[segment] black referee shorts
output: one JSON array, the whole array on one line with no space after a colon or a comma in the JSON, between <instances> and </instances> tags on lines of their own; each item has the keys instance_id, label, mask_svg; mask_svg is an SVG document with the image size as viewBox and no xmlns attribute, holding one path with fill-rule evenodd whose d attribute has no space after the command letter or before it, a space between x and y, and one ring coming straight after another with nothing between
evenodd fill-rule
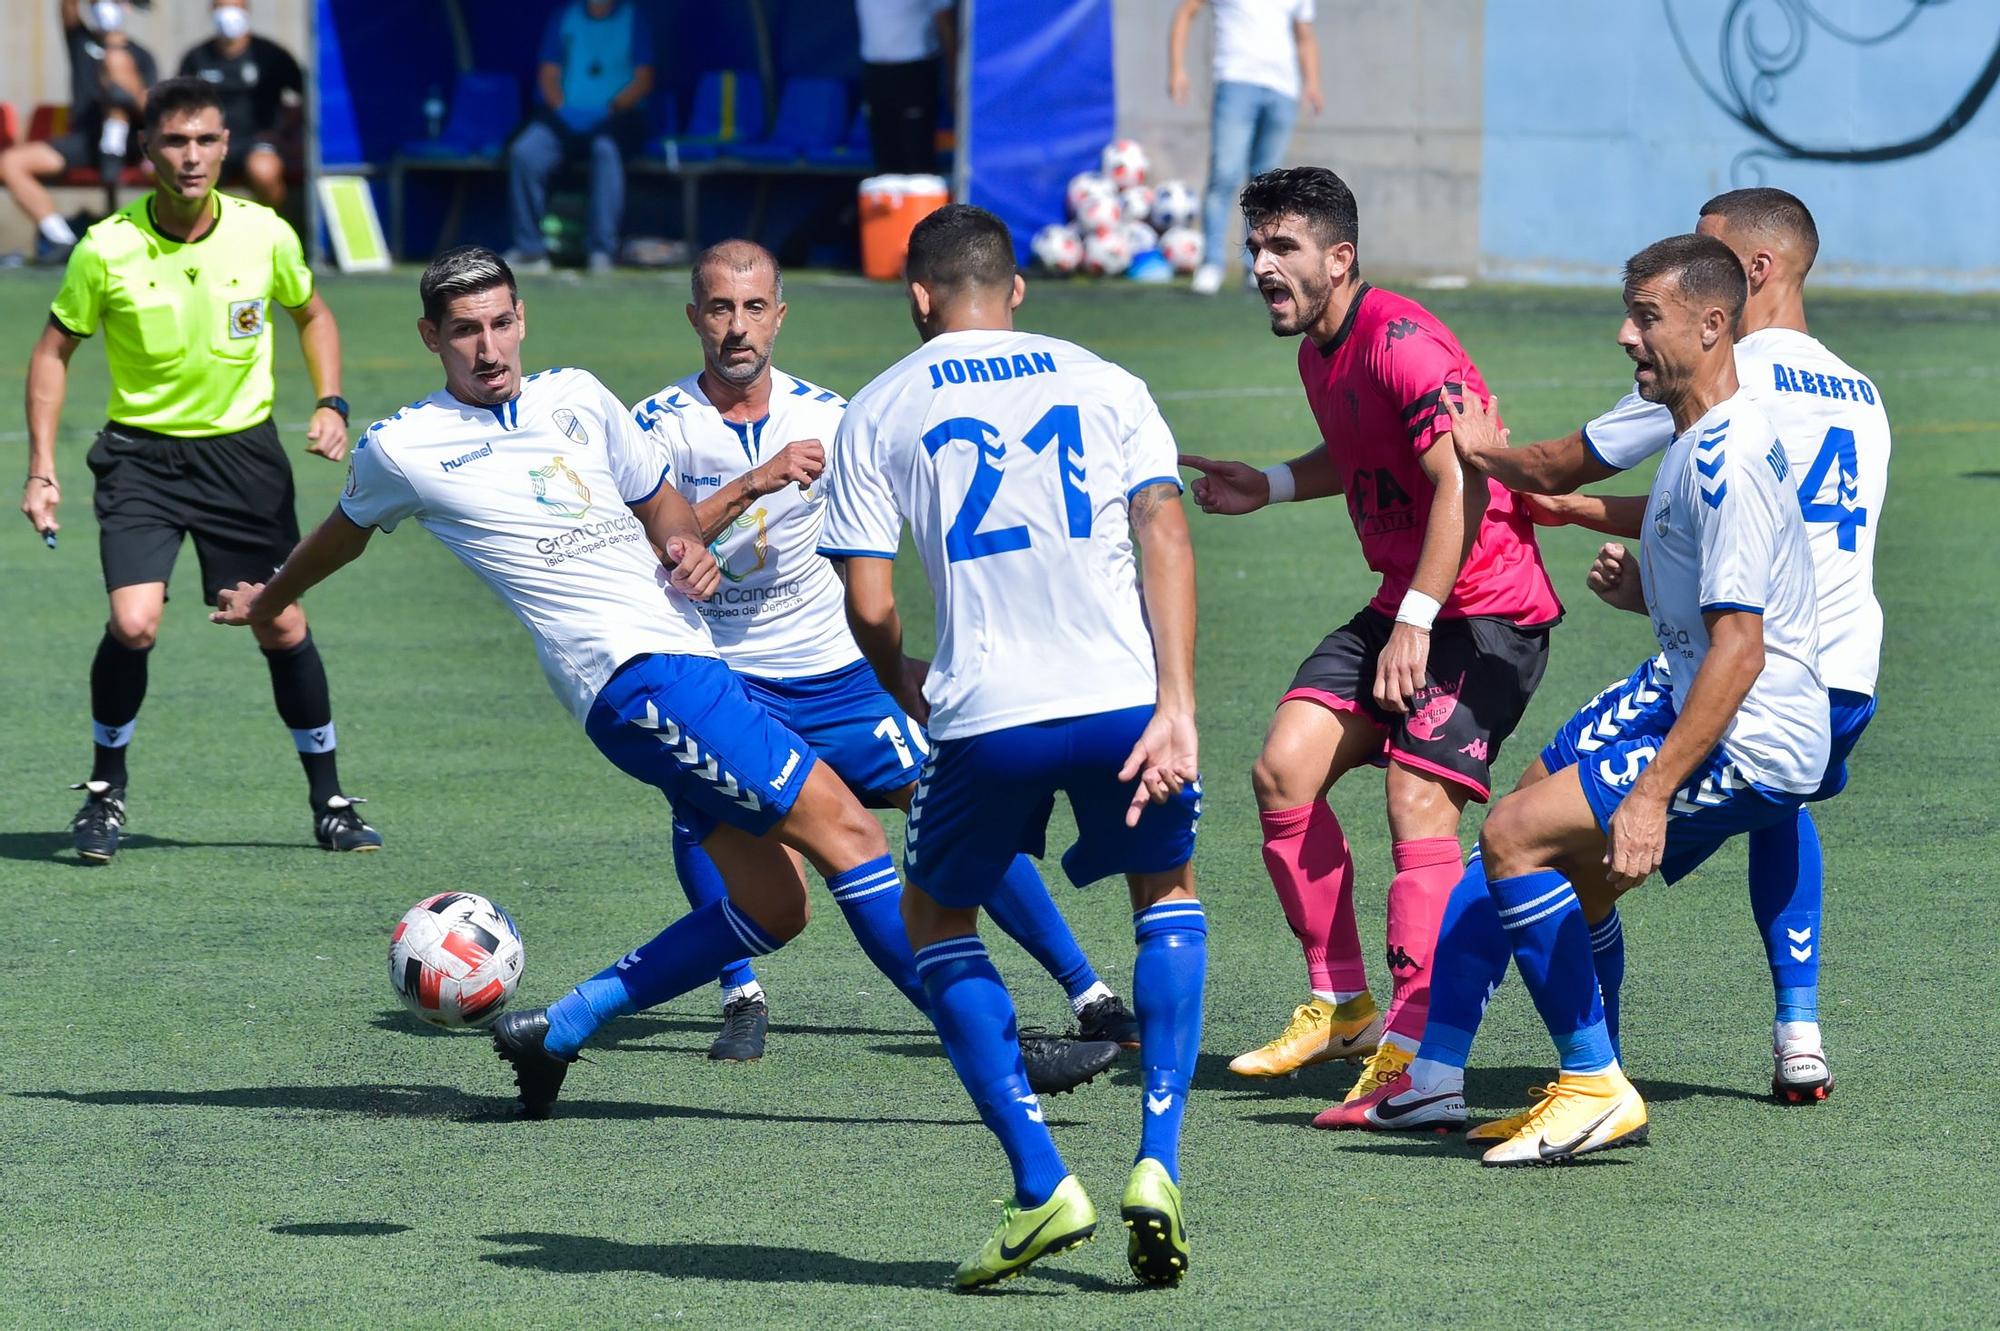
<instances>
[{"instance_id":1,"label":"black referee shorts","mask_svg":"<svg viewBox=\"0 0 2000 1331\"><path fill-rule=\"evenodd\" d=\"M183 536L192 535L200 564L205 602L215 604L219 591L242 581L266 582L299 541L292 470L274 424L268 419L246 431L213 437L179 438L109 421L94 441L87 460L95 479L95 511L100 530L100 551L107 591L130 585L169 581Z\"/></svg>"}]
</instances>

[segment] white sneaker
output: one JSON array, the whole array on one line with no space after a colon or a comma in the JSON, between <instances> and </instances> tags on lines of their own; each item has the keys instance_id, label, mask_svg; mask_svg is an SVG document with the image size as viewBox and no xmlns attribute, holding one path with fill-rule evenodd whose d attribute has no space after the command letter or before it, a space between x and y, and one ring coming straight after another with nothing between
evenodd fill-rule
<instances>
[{"instance_id":1,"label":"white sneaker","mask_svg":"<svg viewBox=\"0 0 2000 1331\"><path fill-rule=\"evenodd\" d=\"M546 275L552 272L552 265L546 253L531 254L515 249L510 249L503 254L502 258L516 275Z\"/></svg>"},{"instance_id":2,"label":"white sneaker","mask_svg":"<svg viewBox=\"0 0 2000 1331\"><path fill-rule=\"evenodd\" d=\"M600 276L613 274L616 270L616 265L612 255L605 253L594 253L589 256L587 263L587 270L591 275Z\"/></svg>"},{"instance_id":3,"label":"white sneaker","mask_svg":"<svg viewBox=\"0 0 2000 1331\"><path fill-rule=\"evenodd\" d=\"M1190 289L1194 294L1205 295L1214 295L1218 293L1223 281L1223 270L1220 266L1204 265L1196 270L1191 281Z\"/></svg>"},{"instance_id":4,"label":"white sneaker","mask_svg":"<svg viewBox=\"0 0 2000 1331\"><path fill-rule=\"evenodd\" d=\"M1786 1103L1801 1104L1823 1101L1830 1095L1833 1080L1816 1023L1796 1023L1788 1029L1780 1028L1774 1041L1774 1070L1772 1094Z\"/></svg>"}]
</instances>

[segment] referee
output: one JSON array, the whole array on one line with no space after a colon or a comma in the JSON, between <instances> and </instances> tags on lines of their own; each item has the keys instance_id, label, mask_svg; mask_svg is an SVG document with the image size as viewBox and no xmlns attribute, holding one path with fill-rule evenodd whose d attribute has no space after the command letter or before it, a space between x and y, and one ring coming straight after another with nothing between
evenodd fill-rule
<instances>
[{"instance_id":1,"label":"referee","mask_svg":"<svg viewBox=\"0 0 2000 1331\"><path fill-rule=\"evenodd\" d=\"M206 601L240 581L266 581L299 540L291 467L270 416L275 391L269 315L273 301L291 314L319 399L307 434L309 451L336 463L346 453L348 404L339 396L340 354L335 318L315 291L296 232L270 209L214 190L230 142L216 90L198 78L174 78L155 85L145 100L143 146L157 173L154 190L91 228L76 247L28 369L29 468L21 511L53 546L60 493L53 459L70 358L81 341L103 328L112 386L108 420L88 454L110 614L89 675L95 758L71 832L85 861L106 863L116 854L126 814L127 752L146 687L148 655L158 635L169 579L183 536L193 535ZM268 663L278 712L291 731L308 780L316 840L329 851L376 850L382 841L339 788L327 674L297 606L254 632Z\"/></svg>"}]
</instances>

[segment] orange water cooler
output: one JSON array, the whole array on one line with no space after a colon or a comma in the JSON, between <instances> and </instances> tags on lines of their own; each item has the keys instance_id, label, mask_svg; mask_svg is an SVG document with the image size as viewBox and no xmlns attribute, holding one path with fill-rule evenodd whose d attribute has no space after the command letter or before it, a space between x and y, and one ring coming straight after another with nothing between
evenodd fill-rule
<instances>
[{"instance_id":1,"label":"orange water cooler","mask_svg":"<svg viewBox=\"0 0 2000 1331\"><path fill-rule=\"evenodd\" d=\"M911 232L925 216L949 203L949 188L944 178L934 175L880 175L863 180L859 187L859 205L862 272L873 280L895 280L900 278Z\"/></svg>"}]
</instances>

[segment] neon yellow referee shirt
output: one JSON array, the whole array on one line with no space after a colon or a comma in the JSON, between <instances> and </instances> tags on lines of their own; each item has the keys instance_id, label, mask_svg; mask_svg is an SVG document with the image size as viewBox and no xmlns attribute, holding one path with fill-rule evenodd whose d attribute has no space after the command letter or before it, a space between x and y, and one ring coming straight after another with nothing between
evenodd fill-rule
<instances>
[{"instance_id":1,"label":"neon yellow referee shirt","mask_svg":"<svg viewBox=\"0 0 2000 1331\"><path fill-rule=\"evenodd\" d=\"M310 300L314 289L297 234L287 222L264 205L214 192L217 221L197 242L185 243L162 235L154 223L151 192L88 229L69 257L64 282L50 310L55 320L74 336L87 337L104 327L112 388L107 416L115 422L179 437L198 438L244 431L269 417L275 396L270 301L295 309Z\"/></svg>"}]
</instances>

